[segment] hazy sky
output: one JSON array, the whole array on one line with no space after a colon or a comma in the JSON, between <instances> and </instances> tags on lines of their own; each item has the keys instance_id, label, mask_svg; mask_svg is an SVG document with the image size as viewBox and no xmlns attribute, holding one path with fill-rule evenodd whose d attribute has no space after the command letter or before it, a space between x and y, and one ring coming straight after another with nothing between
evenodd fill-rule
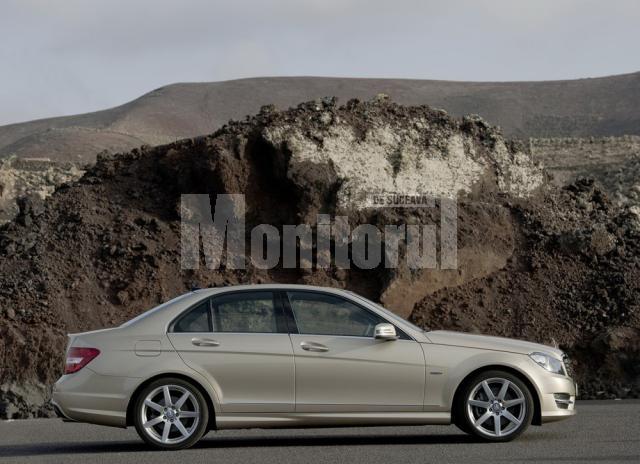
<instances>
[{"instance_id":1,"label":"hazy sky","mask_svg":"<svg viewBox=\"0 0 640 464\"><path fill-rule=\"evenodd\" d=\"M269 75L305 75L473 80L542 80L597 76L640 71L640 0L285 0L226 0L0 0L0 124L56 115L74 114L118 105L165 84L188 81L210 81Z\"/></svg>"}]
</instances>

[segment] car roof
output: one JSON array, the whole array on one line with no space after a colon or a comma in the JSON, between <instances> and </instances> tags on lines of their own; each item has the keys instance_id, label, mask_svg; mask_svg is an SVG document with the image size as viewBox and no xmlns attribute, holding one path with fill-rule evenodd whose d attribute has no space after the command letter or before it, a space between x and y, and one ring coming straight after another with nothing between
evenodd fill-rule
<instances>
[{"instance_id":1,"label":"car roof","mask_svg":"<svg viewBox=\"0 0 640 464\"><path fill-rule=\"evenodd\" d=\"M237 290L311 290L338 293L350 293L349 291L339 288L297 284L285 284L270 283L266 284L254 284L236 285L224 286L201 289L194 290L194 293L205 295L212 295L218 293Z\"/></svg>"}]
</instances>

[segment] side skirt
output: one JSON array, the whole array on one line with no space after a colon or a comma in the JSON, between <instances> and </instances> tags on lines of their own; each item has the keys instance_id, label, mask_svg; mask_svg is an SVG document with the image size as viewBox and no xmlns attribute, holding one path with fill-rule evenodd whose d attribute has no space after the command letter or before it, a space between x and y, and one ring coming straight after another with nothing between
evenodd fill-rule
<instances>
[{"instance_id":1,"label":"side skirt","mask_svg":"<svg viewBox=\"0 0 640 464\"><path fill-rule=\"evenodd\" d=\"M397 413L383 412L369 413L355 412L353 413L265 413L261 414L249 413L220 413L216 415L216 424L218 429L269 428L335 427L402 425L429 425L434 424L447 425L451 423L451 414L447 412L411 412Z\"/></svg>"}]
</instances>

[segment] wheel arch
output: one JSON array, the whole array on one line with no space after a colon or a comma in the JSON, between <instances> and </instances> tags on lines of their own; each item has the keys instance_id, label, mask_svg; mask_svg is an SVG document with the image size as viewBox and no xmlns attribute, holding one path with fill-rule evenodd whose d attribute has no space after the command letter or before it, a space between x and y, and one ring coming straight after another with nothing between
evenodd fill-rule
<instances>
[{"instance_id":1,"label":"wheel arch","mask_svg":"<svg viewBox=\"0 0 640 464\"><path fill-rule=\"evenodd\" d=\"M183 373L173 372L168 373L163 373L155 375L145 380L139 384L131 395L128 402L126 413L126 425L130 426L134 424L134 409L136 400L141 391L149 384L159 379L166 378L177 378L188 382L200 391L205 399L209 413L209 421L207 430L216 429L216 412L214 404L210 394L199 381Z\"/></svg>"},{"instance_id":2,"label":"wheel arch","mask_svg":"<svg viewBox=\"0 0 640 464\"><path fill-rule=\"evenodd\" d=\"M525 373L511 366L499 364L489 364L476 369L468 373L457 386L451 404L452 419L456 421L459 414L460 397L464 389L472 378L485 371L498 370L504 371L513 375L520 379L528 388L532 395L534 406L532 425L542 425L541 412L541 406L540 395L537 388Z\"/></svg>"}]
</instances>

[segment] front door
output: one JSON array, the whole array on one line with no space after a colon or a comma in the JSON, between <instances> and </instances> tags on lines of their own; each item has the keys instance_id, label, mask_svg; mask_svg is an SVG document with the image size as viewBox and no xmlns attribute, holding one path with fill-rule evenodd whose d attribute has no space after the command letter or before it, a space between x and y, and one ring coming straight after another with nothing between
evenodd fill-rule
<instances>
[{"instance_id":1,"label":"front door","mask_svg":"<svg viewBox=\"0 0 640 464\"><path fill-rule=\"evenodd\" d=\"M294 363L291 343L282 314L282 307L272 291L242 291L215 296L202 302L179 318L170 329L168 337L186 364L206 377L217 391L223 412L293 412L295 403L294 378Z\"/></svg>"},{"instance_id":2,"label":"front door","mask_svg":"<svg viewBox=\"0 0 640 464\"><path fill-rule=\"evenodd\" d=\"M298 291L287 291L286 294L299 334L291 333L296 369L295 373L296 412L337 412L382 411L407 412L423 410L425 375L425 363L423 351L418 343L402 332L398 332L400 339L388 341L374 339L374 328L378 323L389 322L377 314L355 303L336 295L320 292Z\"/></svg>"}]
</instances>

